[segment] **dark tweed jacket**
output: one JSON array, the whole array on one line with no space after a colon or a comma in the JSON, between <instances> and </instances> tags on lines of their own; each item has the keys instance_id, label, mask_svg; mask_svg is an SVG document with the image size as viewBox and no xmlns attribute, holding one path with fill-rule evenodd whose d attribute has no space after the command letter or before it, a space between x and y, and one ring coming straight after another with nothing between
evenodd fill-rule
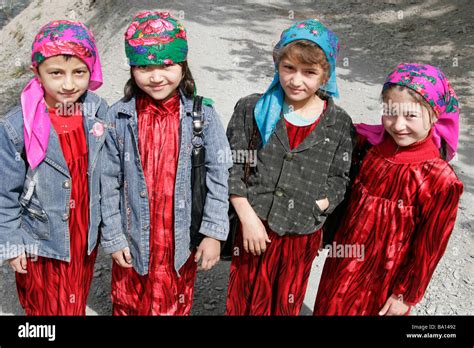
<instances>
[{"instance_id":1,"label":"dark tweed jacket","mask_svg":"<svg viewBox=\"0 0 474 348\"><path fill-rule=\"evenodd\" d=\"M332 98L328 98L326 110L317 126L297 148L290 150L286 127L283 117L278 123L274 132L264 147L258 132L258 141L257 166L252 168L247 188L243 181L244 163L235 162L230 170L229 183L229 194L246 197L259 217L267 221L271 229L280 235L293 234L310 234L321 228L327 217L343 199L349 180L354 134L354 128L351 119L343 109L335 105ZM261 95L253 94L239 100L235 107L234 112L227 129L227 135L231 148L235 152L248 149L249 142L253 128L254 106ZM328 197L330 205L326 211L322 212L314 201Z\"/></svg>"}]
</instances>

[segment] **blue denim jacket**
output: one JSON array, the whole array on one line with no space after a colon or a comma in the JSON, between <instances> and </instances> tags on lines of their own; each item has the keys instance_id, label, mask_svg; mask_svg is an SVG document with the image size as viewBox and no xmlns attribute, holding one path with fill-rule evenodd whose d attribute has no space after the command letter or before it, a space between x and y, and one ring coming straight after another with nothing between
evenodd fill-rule
<instances>
[{"instance_id":1,"label":"blue denim jacket","mask_svg":"<svg viewBox=\"0 0 474 348\"><path fill-rule=\"evenodd\" d=\"M21 106L16 106L0 120L0 262L20 255L24 251L36 255L70 262L70 237L69 224L71 185L71 179L67 164L64 158L57 133L51 125L48 147L45 158L33 171L27 164L24 149L24 124ZM97 243L100 220L100 168L102 162L98 160L106 137L106 131L101 137L91 133L93 125L98 122L106 126L105 122L108 105L102 98L89 91L81 97L83 108L83 118L89 154L88 171L89 205L90 213L88 239L88 255L92 252Z\"/></svg>"},{"instance_id":2,"label":"blue denim jacket","mask_svg":"<svg viewBox=\"0 0 474 348\"><path fill-rule=\"evenodd\" d=\"M104 154L104 166L101 178L102 212L102 232L101 245L108 254L130 246L134 269L140 274L148 274L150 251L150 215L147 188L138 147L138 129L135 97L127 102L120 100L110 107L107 119L109 125ZM224 129L214 108L203 105L204 121L204 144L206 151L205 163L207 171L206 181L208 192L205 203L203 220L200 230L202 234L220 240L226 240L229 228L228 215L228 177L232 162L229 145ZM193 100L181 96L180 105L180 142L178 163L175 184L174 211L174 232L175 246L174 265L177 272L190 256L191 191L192 110ZM199 138L192 141L203 141Z\"/></svg>"}]
</instances>

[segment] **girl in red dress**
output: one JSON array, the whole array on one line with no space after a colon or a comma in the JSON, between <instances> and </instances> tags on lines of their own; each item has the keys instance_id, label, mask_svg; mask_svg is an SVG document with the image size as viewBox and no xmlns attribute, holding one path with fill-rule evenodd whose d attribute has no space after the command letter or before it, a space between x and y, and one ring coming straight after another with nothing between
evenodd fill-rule
<instances>
[{"instance_id":1,"label":"girl in red dress","mask_svg":"<svg viewBox=\"0 0 474 348\"><path fill-rule=\"evenodd\" d=\"M6 225L6 219L1 220L0 241L5 239L4 227L9 227L20 239L23 252L9 261L16 272L16 280L19 299L27 315L85 315L87 299L93 275L94 264L97 252L98 230L100 219L97 209L90 210L90 206L98 207L99 202L90 201L98 194L99 175L95 163L105 139L104 129L107 104L87 89L97 89L102 83L101 67L93 36L82 23L62 20L49 23L43 27L37 35L33 44L32 69L36 76L22 91L22 111L6 117L5 124L10 123L10 129L18 127L24 139L24 149L27 162L16 160L16 169L12 177L8 170L8 148L2 148L2 180L11 192L23 189L23 194L16 198L18 203L8 211L19 212L10 222L18 222L18 230ZM3 190L0 196L7 196Z\"/></svg>"},{"instance_id":2,"label":"girl in red dress","mask_svg":"<svg viewBox=\"0 0 474 348\"><path fill-rule=\"evenodd\" d=\"M19 299L27 315L85 315L88 294L93 276L93 270L97 252L97 247L89 256L87 252L89 212L89 196L87 178L88 156L87 142L84 130L82 113L74 114L67 116L60 114L53 108L48 109L52 125L59 139L60 146L71 177L71 190L69 226L70 230L70 256L71 260L69 263L39 256L35 262L28 260L26 274L17 273L16 277Z\"/></svg>"},{"instance_id":3,"label":"girl in red dress","mask_svg":"<svg viewBox=\"0 0 474 348\"><path fill-rule=\"evenodd\" d=\"M456 95L442 71L429 65L401 64L388 76L382 92L384 111L381 126L356 125L357 132L372 145L363 159L359 173L353 185L347 210L335 238L335 245L363 247L363 255L346 255L342 258L328 257L322 274L314 309L314 315L407 315L412 307L421 300L437 265L445 250L455 222L459 200L464 186L445 159L452 159L457 149L459 108Z\"/></svg>"},{"instance_id":4,"label":"girl in red dress","mask_svg":"<svg viewBox=\"0 0 474 348\"><path fill-rule=\"evenodd\" d=\"M229 149L224 130L217 115L208 100L204 99L203 112L204 123L202 140L206 156L206 178L207 192L203 220L199 231L204 237L196 249L190 242L191 202L191 152L193 141L200 141L192 138L192 110L195 85L187 64L187 43L185 28L168 13L145 11L135 16L125 35L126 53L131 66L131 78L126 86L125 97L110 108L109 117L114 129L106 143L109 159L103 180L104 220L102 245L113 256L112 286L113 315L189 315L192 306L195 277L199 261L203 270L211 269L220 258L220 240L225 240L228 232L228 199L227 180L230 163L220 160L219 153L225 154ZM120 188L117 184L119 175L123 184Z\"/></svg>"},{"instance_id":5,"label":"girl in red dress","mask_svg":"<svg viewBox=\"0 0 474 348\"><path fill-rule=\"evenodd\" d=\"M338 48L338 40L335 34L318 21L313 19L294 24L282 33L281 38L274 51L275 67L275 78L265 94L245 97L238 102L227 130L231 147L237 154L248 151L249 143L257 142L257 162L246 182L244 160L236 158L230 174L230 200L239 216L240 226L234 241L227 300L227 315L299 315L304 297L312 263L318 252L322 238L321 228L327 217L343 198L349 179L350 160L352 149L352 123L350 117L334 103L333 98L338 96L335 67Z\"/></svg>"}]
</instances>

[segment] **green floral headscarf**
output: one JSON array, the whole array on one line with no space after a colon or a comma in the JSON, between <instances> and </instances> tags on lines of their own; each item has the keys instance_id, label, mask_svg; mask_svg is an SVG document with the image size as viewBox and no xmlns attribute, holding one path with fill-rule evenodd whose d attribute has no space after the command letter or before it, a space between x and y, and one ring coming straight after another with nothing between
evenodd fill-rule
<instances>
[{"instance_id":1,"label":"green floral headscarf","mask_svg":"<svg viewBox=\"0 0 474 348\"><path fill-rule=\"evenodd\" d=\"M131 66L142 65L170 65L186 61L187 57L188 48L185 28L177 19L173 17L167 12L148 11L144 11L137 14L128 28L125 34L125 43L126 55Z\"/></svg>"}]
</instances>

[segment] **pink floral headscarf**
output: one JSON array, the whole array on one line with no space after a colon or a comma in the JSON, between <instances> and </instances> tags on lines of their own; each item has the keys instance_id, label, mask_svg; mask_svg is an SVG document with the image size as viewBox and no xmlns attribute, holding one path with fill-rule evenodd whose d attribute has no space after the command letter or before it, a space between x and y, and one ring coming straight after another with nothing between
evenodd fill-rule
<instances>
[{"instance_id":1,"label":"pink floral headscarf","mask_svg":"<svg viewBox=\"0 0 474 348\"><path fill-rule=\"evenodd\" d=\"M454 157L457 150L459 133L459 104L457 96L444 74L436 67L429 65L401 63L397 67L387 78L384 84L384 89L393 84L404 86L413 90L420 94L431 106L436 114L437 118L433 128L433 140L439 149L441 146L441 138L445 140L447 147L447 160L449 161ZM356 124L357 133L367 137L369 142L374 145L380 144L383 140L385 133L384 125L376 125Z\"/></svg>"},{"instance_id":2,"label":"pink floral headscarf","mask_svg":"<svg viewBox=\"0 0 474 348\"><path fill-rule=\"evenodd\" d=\"M89 89L95 90L102 85L102 73L100 60L93 35L83 23L65 20L57 20L49 23L42 27L36 36L32 46L32 65L37 68L46 58L64 54L73 55L84 61L90 72ZM44 92L39 80L36 76L27 85L22 91L21 100L24 122L24 133L26 154L29 165L33 169L38 166L45 157L48 144L51 124L44 99Z\"/></svg>"}]
</instances>

